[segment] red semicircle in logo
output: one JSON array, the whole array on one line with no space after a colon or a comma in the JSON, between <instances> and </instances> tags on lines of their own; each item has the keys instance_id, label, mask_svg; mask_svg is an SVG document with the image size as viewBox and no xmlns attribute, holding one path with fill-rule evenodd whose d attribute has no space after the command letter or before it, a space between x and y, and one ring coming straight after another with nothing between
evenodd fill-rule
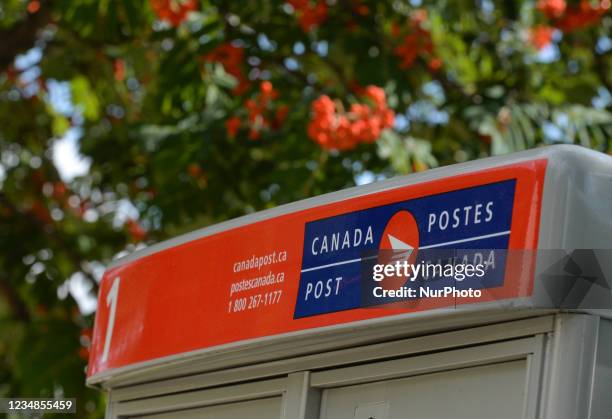
<instances>
[{"instance_id":1,"label":"red semicircle in logo","mask_svg":"<svg viewBox=\"0 0 612 419\"><path fill-rule=\"evenodd\" d=\"M400 210L393 215L388 222L384 230L380 241L379 248L378 263L383 264L393 264L398 261L401 262L405 261L411 264L415 262L417 256L419 244L419 229L415 218L408 210ZM409 278L405 276L388 276L381 282L381 286L385 289L398 289L402 287Z\"/></svg>"}]
</instances>

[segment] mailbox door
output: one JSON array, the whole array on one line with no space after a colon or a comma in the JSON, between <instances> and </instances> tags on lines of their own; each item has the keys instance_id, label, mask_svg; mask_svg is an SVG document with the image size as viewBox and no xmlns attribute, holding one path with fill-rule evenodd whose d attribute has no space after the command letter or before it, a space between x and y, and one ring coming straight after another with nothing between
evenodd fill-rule
<instances>
[{"instance_id":1,"label":"mailbox door","mask_svg":"<svg viewBox=\"0 0 612 419\"><path fill-rule=\"evenodd\" d=\"M202 408L190 409L143 416L139 416L139 418L156 419L189 419L193 418L204 419L234 419L238 418L245 419L278 418L281 413L281 397L263 399L210 406Z\"/></svg>"},{"instance_id":2,"label":"mailbox door","mask_svg":"<svg viewBox=\"0 0 612 419\"><path fill-rule=\"evenodd\" d=\"M323 393L320 419L437 419L442 418L465 419L481 418L512 419L522 418L525 404L525 390L527 379L527 364L525 359L515 361L455 370L400 379L327 389Z\"/></svg>"}]
</instances>

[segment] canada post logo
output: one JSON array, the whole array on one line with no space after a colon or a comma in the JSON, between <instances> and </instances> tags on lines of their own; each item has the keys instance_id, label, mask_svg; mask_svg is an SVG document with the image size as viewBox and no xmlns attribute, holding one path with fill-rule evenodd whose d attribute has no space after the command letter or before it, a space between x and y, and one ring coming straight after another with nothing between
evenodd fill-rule
<instances>
[{"instance_id":1,"label":"canada post logo","mask_svg":"<svg viewBox=\"0 0 612 419\"><path fill-rule=\"evenodd\" d=\"M410 212L405 210L400 210L391 217L387 223L381 237L379 249L384 250L391 250L398 251L405 250L409 252L419 247L419 232L416 220Z\"/></svg>"},{"instance_id":2,"label":"canada post logo","mask_svg":"<svg viewBox=\"0 0 612 419\"><path fill-rule=\"evenodd\" d=\"M389 220L386 225L382 234L378 249L380 251L375 255L365 255L362 257L384 265L405 261L414 265L418 255L419 241L419 234L418 225L413 215L408 210L398 210ZM407 279L406 277L396 276L398 277L386 277L379 285L385 289L397 289L403 286ZM362 275L366 273L361 269Z\"/></svg>"},{"instance_id":3,"label":"canada post logo","mask_svg":"<svg viewBox=\"0 0 612 419\"><path fill-rule=\"evenodd\" d=\"M416 258L419 250L428 249L507 249L510 235L516 180L505 181L433 195L352 212L306 223L300 281L294 315L294 319L327 313L369 306L372 302L362 301L361 284L362 268L364 259L376 257L379 249L383 250L406 251L406 258ZM485 287L503 286L503 275L481 285Z\"/></svg>"}]
</instances>

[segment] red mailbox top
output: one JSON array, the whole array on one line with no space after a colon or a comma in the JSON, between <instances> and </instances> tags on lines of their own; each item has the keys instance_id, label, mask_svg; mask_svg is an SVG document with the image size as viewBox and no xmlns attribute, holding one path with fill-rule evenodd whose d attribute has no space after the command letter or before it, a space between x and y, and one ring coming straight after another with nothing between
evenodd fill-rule
<instances>
[{"instance_id":1,"label":"red mailbox top","mask_svg":"<svg viewBox=\"0 0 612 419\"><path fill-rule=\"evenodd\" d=\"M543 158L523 158L501 164L461 165L332 194L234 220L158 245L119 261L107 270L101 284L88 372L89 382L99 381L111 373L229 344L348 324L377 318L438 310L459 305L484 303L493 299L510 299L530 296L533 284L522 275L504 275L500 282L491 285L496 296L486 292L479 298L423 298L415 308L378 305L365 307L359 293L360 263L365 252L378 249L474 248L529 249L537 247L541 202L547 160Z\"/></svg>"}]
</instances>

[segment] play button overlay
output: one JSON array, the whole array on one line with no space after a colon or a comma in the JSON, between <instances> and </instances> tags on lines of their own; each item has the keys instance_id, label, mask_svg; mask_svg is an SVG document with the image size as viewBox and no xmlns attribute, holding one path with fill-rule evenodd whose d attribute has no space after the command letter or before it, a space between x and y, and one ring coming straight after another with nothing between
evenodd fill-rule
<instances>
[{"instance_id":1,"label":"play button overlay","mask_svg":"<svg viewBox=\"0 0 612 419\"><path fill-rule=\"evenodd\" d=\"M414 263L417 256L419 244L419 231L417 223L413 215L408 210L400 210L393 215L387 223L383 232L379 246L378 264L393 264L400 262ZM409 278L404 276L388 276L381 282L381 286L385 289L398 289L402 287Z\"/></svg>"}]
</instances>

